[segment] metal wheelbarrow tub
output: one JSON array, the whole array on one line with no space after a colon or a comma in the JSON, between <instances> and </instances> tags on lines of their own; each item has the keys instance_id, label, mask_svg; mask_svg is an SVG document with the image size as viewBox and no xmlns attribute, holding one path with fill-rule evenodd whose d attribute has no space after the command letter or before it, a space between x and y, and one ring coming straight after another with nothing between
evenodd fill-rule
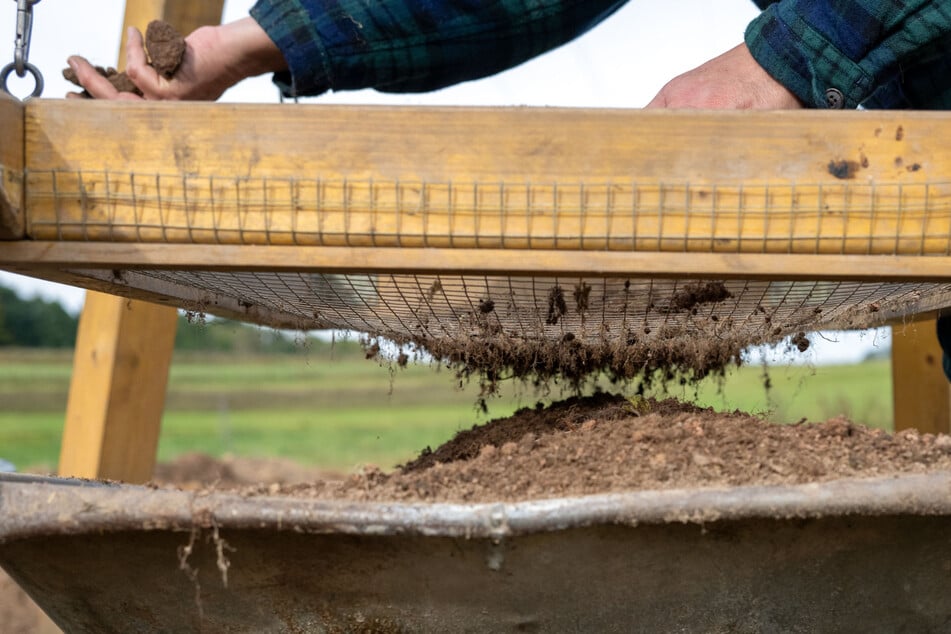
<instances>
[{"instance_id":1,"label":"metal wheelbarrow tub","mask_svg":"<svg viewBox=\"0 0 951 634\"><path fill-rule=\"evenodd\" d=\"M805 485L635 492L501 504L407 504L359 503L217 493L208 494L0 474L0 563L66 632L557 631L814 632L818 631L913 632L951 631L951 472L838 481Z\"/></svg>"}]
</instances>

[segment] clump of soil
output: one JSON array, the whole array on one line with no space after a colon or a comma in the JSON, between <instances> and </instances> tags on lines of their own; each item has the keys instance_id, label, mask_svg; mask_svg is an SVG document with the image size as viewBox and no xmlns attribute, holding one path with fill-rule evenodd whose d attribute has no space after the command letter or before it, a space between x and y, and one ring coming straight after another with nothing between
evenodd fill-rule
<instances>
[{"instance_id":1,"label":"clump of soil","mask_svg":"<svg viewBox=\"0 0 951 634\"><path fill-rule=\"evenodd\" d=\"M173 76L181 64L186 48L185 39L169 23L159 20L154 20L147 25L145 40L145 46L149 64L162 76L168 79Z\"/></svg>"},{"instance_id":2,"label":"clump of soil","mask_svg":"<svg viewBox=\"0 0 951 634\"><path fill-rule=\"evenodd\" d=\"M547 408L524 409L511 416L462 432L437 450L425 450L420 457L389 474L372 469L341 482L251 490L245 493L278 492L309 497L378 501L500 502L638 490L806 483L849 477L868 477L951 470L951 436L922 434L910 430L895 435L857 425L841 417L815 424L778 425L744 413L718 413L671 400L659 401L600 394L590 397L572 398Z\"/></svg>"},{"instance_id":3,"label":"clump of soil","mask_svg":"<svg viewBox=\"0 0 951 634\"><path fill-rule=\"evenodd\" d=\"M186 47L185 39L168 23L160 20L153 20L147 27L145 38L145 46L148 63L160 74L166 78L171 78L180 66L183 59ZM141 91L134 84L125 72L119 72L115 68L95 66L96 71L105 78L120 92L127 92L142 95ZM68 81L82 88L74 71L70 68L65 68L62 76ZM89 93L84 90L83 94L89 98Z\"/></svg>"},{"instance_id":4,"label":"clump of soil","mask_svg":"<svg viewBox=\"0 0 951 634\"><path fill-rule=\"evenodd\" d=\"M142 94L125 72L118 72L115 68L111 67L106 68L101 66L95 66L95 70L102 76L106 78L119 92L128 92L137 94L141 96ZM70 67L63 70L64 78L74 84L81 87L81 85L74 71ZM84 94L88 95L84 90Z\"/></svg>"},{"instance_id":5,"label":"clump of soil","mask_svg":"<svg viewBox=\"0 0 951 634\"><path fill-rule=\"evenodd\" d=\"M396 335L392 337L396 344L425 350L444 365L453 369L461 380L478 379L483 397L496 393L500 382L507 379L529 381L541 388L561 381L580 393L588 380L604 372L616 384L628 384L638 378L640 392L657 382L665 384L675 380L683 384L696 382L708 376L722 376L728 367L740 364L742 351L752 343L750 337L742 333L723 332L718 338L702 338L688 328L676 325L665 326L656 330L632 331L621 337L585 340L569 331L556 340L513 336L496 324L486 324L478 333L463 340L422 335L409 338ZM365 341L367 359L378 357L380 350L378 340ZM555 308L550 317L559 313L557 298L564 302L563 296L556 293L552 304Z\"/></svg>"},{"instance_id":6,"label":"clump of soil","mask_svg":"<svg viewBox=\"0 0 951 634\"><path fill-rule=\"evenodd\" d=\"M734 297L721 281L691 283L687 284L672 295L668 311L673 312L689 311L702 304L719 303Z\"/></svg>"},{"instance_id":7,"label":"clump of soil","mask_svg":"<svg viewBox=\"0 0 951 634\"><path fill-rule=\"evenodd\" d=\"M809 340L804 332L800 332L791 338L791 344L797 348L800 352L804 352L808 350L811 344L810 340Z\"/></svg>"}]
</instances>

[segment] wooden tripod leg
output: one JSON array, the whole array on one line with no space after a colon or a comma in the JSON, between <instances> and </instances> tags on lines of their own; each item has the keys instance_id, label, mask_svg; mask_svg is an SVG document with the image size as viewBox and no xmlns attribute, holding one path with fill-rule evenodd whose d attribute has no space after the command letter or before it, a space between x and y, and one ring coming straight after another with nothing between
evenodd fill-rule
<instances>
[{"instance_id":1,"label":"wooden tripod leg","mask_svg":"<svg viewBox=\"0 0 951 634\"><path fill-rule=\"evenodd\" d=\"M177 320L177 311L173 308L91 292L87 296L78 336L59 466L60 475L113 479L131 482L145 482L152 477ZM165 19L185 34L200 26L220 23L224 0L127 0L119 66L124 66L125 31L129 25L143 30L151 19Z\"/></svg>"},{"instance_id":2,"label":"wooden tripod leg","mask_svg":"<svg viewBox=\"0 0 951 634\"><path fill-rule=\"evenodd\" d=\"M91 478L104 478L142 483L151 479L156 457L158 438L177 320L177 311L172 308L89 291L80 321L59 469L60 474Z\"/></svg>"},{"instance_id":3,"label":"wooden tripod leg","mask_svg":"<svg viewBox=\"0 0 951 634\"><path fill-rule=\"evenodd\" d=\"M936 321L932 319L892 326L892 372L894 399L894 427L896 431L913 428L926 433L951 433L951 385L942 370L942 352L936 337Z\"/></svg>"}]
</instances>

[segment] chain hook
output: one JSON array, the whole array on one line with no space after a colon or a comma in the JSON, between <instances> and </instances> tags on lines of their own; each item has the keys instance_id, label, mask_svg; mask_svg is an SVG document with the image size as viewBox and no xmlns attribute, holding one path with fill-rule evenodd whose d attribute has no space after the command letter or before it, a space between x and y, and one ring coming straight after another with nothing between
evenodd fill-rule
<instances>
[{"instance_id":1,"label":"chain hook","mask_svg":"<svg viewBox=\"0 0 951 634\"><path fill-rule=\"evenodd\" d=\"M0 73L0 89L10 94L7 84L7 80L11 72L15 72L18 77L23 78L28 73L32 75L36 84L30 96L37 97L43 92L43 78L38 68L29 62L29 52L31 40L33 21L33 6L40 2L40 0L17 0L17 13L14 62L4 67Z\"/></svg>"},{"instance_id":2,"label":"chain hook","mask_svg":"<svg viewBox=\"0 0 951 634\"><path fill-rule=\"evenodd\" d=\"M17 21L15 45L14 62L17 76L23 78L26 74L31 40L33 17L33 5L37 4L40 0L17 0Z\"/></svg>"}]
</instances>

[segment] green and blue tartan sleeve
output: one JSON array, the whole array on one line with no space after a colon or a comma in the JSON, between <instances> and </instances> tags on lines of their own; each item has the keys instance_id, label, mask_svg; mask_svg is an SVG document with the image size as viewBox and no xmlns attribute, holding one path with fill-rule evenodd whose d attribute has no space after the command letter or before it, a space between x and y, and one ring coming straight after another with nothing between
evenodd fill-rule
<instances>
[{"instance_id":1,"label":"green and blue tartan sleeve","mask_svg":"<svg viewBox=\"0 0 951 634\"><path fill-rule=\"evenodd\" d=\"M490 75L514 66L577 37L617 10L628 0L258 0L250 13L282 51L290 71L274 77L286 95L317 95L326 91L371 88L388 92L423 92Z\"/></svg>"},{"instance_id":2,"label":"green and blue tartan sleeve","mask_svg":"<svg viewBox=\"0 0 951 634\"><path fill-rule=\"evenodd\" d=\"M840 107L939 109L951 106L951 0L780 0L776 2L757 0L757 4L766 10L748 26L745 40L752 54L761 66L808 105L826 108L828 96L841 93Z\"/></svg>"}]
</instances>

